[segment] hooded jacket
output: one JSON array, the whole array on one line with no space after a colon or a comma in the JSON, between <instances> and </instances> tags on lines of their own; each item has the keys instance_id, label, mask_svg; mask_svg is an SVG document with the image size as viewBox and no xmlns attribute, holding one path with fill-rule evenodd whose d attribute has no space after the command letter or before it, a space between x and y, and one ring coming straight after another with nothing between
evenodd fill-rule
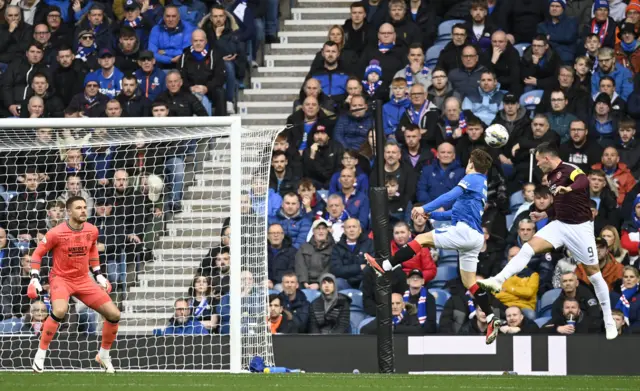
<instances>
[{"instance_id":1,"label":"hooded jacket","mask_svg":"<svg viewBox=\"0 0 640 391\"><path fill-rule=\"evenodd\" d=\"M308 242L303 244L295 255L295 271L299 282L303 287L305 283L320 283L320 277L324 274L329 272L331 256L335 243L331 234L328 234L326 242L318 243L313 236Z\"/></svg>"},{"instance_id":2,"label":"hooded jacket","mask_svg":"<svg viewBox=\"0 0 640 391\"><path fill-rule=\"evenodd\" d=\"M614 49L615 50L614 54L617 63L630 70L632 73L634 75L640 71L640 44L636 39L635 49L629 53L624 51L622 47L621 43L617 43Z\"/></svg>"},{"instance_id":3,"label":"hooded jacket","mask_svg":"<svg viewBox=\"0 0 640 391\"><path fill-rule=\"evenodd\" d=\"M319 146L315 154L314 159L311 159L311 145L313 145L313 137L316 132L312 131L309 135L310 142L303 153L303 168L304 176L311 179L321 186L318 188L328 189L333 173L340 170L342 157L344 150L341 144L333 140L329 139L326 145Z\"/></svg>"},{"instance_id":4,"label":"hooded jacket","mask_svg":"<svg viewBox=\"0 0 640 391\"><path fill-rule=\"evenodd\" d=\"M591 87L593 95L599 91L599 85L600 81L603 76L609 76L613 78L615 82L615 91L621 96L623 100L627 101L629 96L633 91L634 87L633 82L633 73L628 69L621 65L616 63L611 71L606 74L602 72L601 67L598 67L595 72L593 72L591 80Z\"/></svg>"},{"instance_id":5,"label":"hooded jacket","mask_svg":"<svg viewBox=\"0 0 640 391\"><path fill-rule=\"evenodd\" d=\"M276 223L281 225L285 234L291 238L293 246L297 249L305 243L307 235L311 227L311 221L307 216L302 214L299 210L292 218L285 215L281 208L274 217L269 217L269 225Z\"/></svg>"},{"instance_id":6,"label":"hooded jacket","mask_svg":"<svg viewBox=\"0 0 640 391\"><path fill-rule=\"evenodd\" d=\"M350 285L356 287L360 286L363 278L363 272L361 266L365 264L364 253L374 255L373 241L364 233L361 233L352 249L348 246L346 235L343 235L338 243L333 247L330 260L330 271L338 278L346 279Z\"/></svg>"},{"instance_id":7,"label":"hooded jacket","mask_svg":"<svg viewBox=\"0 0 640 391\"><path fill-rule=\"evenodd\" d=\"M237 55L234 62L238 79L241 80L244 74L244 70L246 67L246 54L245 45L241 40L240 26L235 18L229 11L225 11L227 17L222 34L218 37L210 17L210 14L206 14L198 23L198 27L204 30L207 36L207 41L211 47L212 51L216 52L218 57L224 57L228 55Z\"/></svg>"},{"instance_id":8,"label":"hooded jacket","mask_svg":"<svg viewBox=\"0 0 640 391\"><path fill-rule=\"evenodd\" d=\"M399 100L393 98L383 105L383 115L384 131L386 136L393 134L398 126L402 117L407 109L411 106L411 102L408 98L404 98Z\"/></svg>"},{"instance_id":9,"label":"hooded jacket","mask_svg":"<svg viewBox=\"0 0 640 391\"><path fill-rule=\"evenodd\" d=\"M347 296L337 292L336 278L331 274L327 273L320 276L320 282L326 279L332 281L334 286L334 290L331 294L327 295L321 291L321 295L311 303L309 323L309 334L345 334L350 332L350 307L351 299Z\"/></svg>"}]
</instances>

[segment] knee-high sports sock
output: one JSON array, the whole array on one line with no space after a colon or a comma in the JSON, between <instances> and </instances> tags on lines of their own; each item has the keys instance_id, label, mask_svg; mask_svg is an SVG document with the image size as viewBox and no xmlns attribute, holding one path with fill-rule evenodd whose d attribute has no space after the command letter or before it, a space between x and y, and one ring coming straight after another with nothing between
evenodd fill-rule
<instances>
[{"instance_id":1,"label":"knee-high sports sock","mask_svg":"<svg viewBox=\"0 0 640 391\"><path fill-rule=\"evenodd\" d=\"M609 290L605 280L604 279L601 272L597 273L588 277L594 288L595 293L598 300L601 306L603 313L604 322L606 326L616 325L612 317Z\"/></svg>"},{"instance_id":2,"label":"knee-high sports sock","mask_svg":"<svg viewBox=\"0 0 640 391\"><path fill-rule=\"evenodd\" d=\"M53 314L50 314L44 323L42 330L39 347L42 350L47 350L57 331L59 326L61 319L57 319Z\"/></svg>"},{"instance_id":3,"label":"knee-high sports sock","mask_svg":"<svg viewBox=\"0 0 640 391\"><path fill-rule=\"evenodd\" d=\"M385 260L382 265L384 270L388 271L392 270L395 266L400 264L412 258L421 251L422 247L417 241L413 240L405 245L399 249L393 257L389 260Z\"/></svg>"},{"instance_id":4,"label":"knee-high sports sock","mask_svg":"<svg viewBox=\"0 0 640 391\"><path fill-rule=\"evenodd\" d=\"M477 283L475 283L469 288L469 292L473 295L475 302L482 311L486 314L487 318L487 322L491 322L494 316L493 309L490 304L489 297L488 293L483 290L479 287Z\"/></svg>"},{"instance_id":5,"label":"knee-high sports sock","mask_svg":"<svg viewBox=\"0 0 640 391\"><path fill-rule=\"evenodd\" d=\"M118 322L112 323L106 320L105 320L103 324L102 334L101 349L108 350L110 349L113 343L116 338L119 326Z\"/></svg>"},{"instance_id":6,"label":"knee-high sports sock","mask_svg":"<svg viewBox=\"0 0 640 391\"><path fill-rule=\"evenodd\" d=\"M502 284L509 278L523 270L528 264L531 259L535 254L533 248L526 242L522 247L517 255L509 261L502 271L493 278Z\"/></svg>"}]
</instances>

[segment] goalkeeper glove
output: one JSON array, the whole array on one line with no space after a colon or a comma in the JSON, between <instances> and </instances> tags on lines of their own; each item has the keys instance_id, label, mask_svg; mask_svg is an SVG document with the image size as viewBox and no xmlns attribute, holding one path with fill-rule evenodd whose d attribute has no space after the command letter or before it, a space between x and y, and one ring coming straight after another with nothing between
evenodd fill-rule
<instances>
[{"instance_id":1,"label":"goalkeeper glove","mask_svg":"<svg viewBox=\"0 0 640 391\"><path fill-rule=\"evenodd\" d=\"M107 293L111 293L112 289L112 287L110 283L107 278L102 275L99 269L95 269L97 270L93 270L93 273L97 282L101 287L105 289Z\"/></svg>"},{"instance_id":2,"label":"goalkeeper glove","mask_svg":"<svg viewBox=\"0 0 640 391\"><path fill-rule=\"evenodd\" d=\"M39 273L31 273L31 279L28 287L27 294L28 298L33 300L36 299L39 293L42 292L42 286L41 286Z\"/></svg>"}]
</instances>

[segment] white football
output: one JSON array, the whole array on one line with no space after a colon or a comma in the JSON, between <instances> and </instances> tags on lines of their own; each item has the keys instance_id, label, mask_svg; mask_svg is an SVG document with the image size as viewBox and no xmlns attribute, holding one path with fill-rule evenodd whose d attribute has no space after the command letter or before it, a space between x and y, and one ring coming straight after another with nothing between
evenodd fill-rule
<instances>
[{"instance_id":1,"label":"white football","mask_svg":"<svg viewBox=\"0 0 640 391\"><path fill-rule=\"evenodd\" d=\"M507 144L509 138L509 134L507 130L503 125L497 124L493 124L488 127L485 131L485 140L487 144L491 147L496 148L500 148Z\"/></svg>"}]
</instances>

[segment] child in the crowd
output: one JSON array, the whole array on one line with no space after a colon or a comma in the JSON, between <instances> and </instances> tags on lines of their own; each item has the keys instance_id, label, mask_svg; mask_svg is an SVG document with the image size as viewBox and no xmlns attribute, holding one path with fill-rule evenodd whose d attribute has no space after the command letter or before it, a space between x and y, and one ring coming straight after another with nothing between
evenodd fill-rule
<instances>
[{"instance_id":1,"label":"child in the crowd","mask_svg":"<svg viewBox=\"0 0 640 391\"><path fill-rule=\"evenodd\" d=\"M301 206L301 212L310 218L314 219L317 213L322 213L326 206L326 203L319 193L311 180L307 178L303 178L299 183L297 193L300 198Z\"/></svg>"},{"instance_id":2,"label":"child in the crowd","mask_svg":"<svg viewBox=\"0 0 640 391\"><path fill-rule=\"evenodd\" d=\"M598 51L602 46L598 35L593 33L588 35L585 39L584 43L584 47L586 52L586 56L591 60L592 65L591 72L594 72L598 67L598 59L597 55Z\"/></svg>"},{"instance_id":3,"label":"child in the crowd","mask_svg":"<svg viewBox=\"0 0 640 391\"><path fill-rule=\"evenodd\" d=\"M515 214L517 216L524 211L528 211L530 207L534 201L534 196L535 186L532 182L528 182L522 185L522 193L524 198L524 202L520 206Z\"/></svg>"},{"instance_id":4,"label":"child in the crowd","mask_svg":"<svg viewBox=\"0 0 640 391\"><path fill-rule=\"evenodd\" d=\"M398 77L393 79L391 86L391 91L393 96L392 99L383 106L383 114L384 132L387 137L394 135L396 129L402 117L406 111L411 105L410 99L408 97L407 81L403 78Z\"/></svg>"},{"instance_id":5,"label":"child in the crowd","mask_svg":"<svg viewBox=\"0 0 640 391\"><path fill-rule=\"evenodd\" d=\"M640 174L640 143L635 139L636 129L636 124L635 120L626 118L620 121L618 132L619 136L619 143L616 147L620 158L620 162L624 163L633 173L634 177L638 178Z\"/></svg>"},{"instance_id":6,"label":"child in the crowd","mask_svg":"<svg viewBox=\"0 0 640 391\"><path fill-rule=\"evenodd\" d=\"M376 60L371 60L371 61L365 70L365 78L362 82L363 88L363 93L371 100L381 100L385 101L388 100L388 88L381 79L382 77L382 69L379 62Z\"/></svg>"},{"instance_id":7,"label":"child in the crowd","mask_svg":"<svg viewBox=\"0 0 640 391\"><path fill-rule=\"evenodd\" d=\"M329 194L334 194L339 192L342 190L342 186L339 181L340 174L343 168L352 168L356 170L356 180L355 187L358 192L363 192L368 195L369 185L369 176L361 168L359 164L361 157L359 153L351 149L346 149L343 153L342 164L342 168L333 174L330 183L329 190Z\"/></svg>"},{"instance_id":8,"label":"child in the crowd","mask_svg":"<svg viewBox=\"0 0 640 391\"><path fill-rule=\"evenodd\" d=\"M399 189L399 185L398 181L396 177L392 175L387 175L385 178L385 186L387 190L387 194L389 209L390 218L389 221L389 225L392 225L400 221L404 221L405 213L407 205L402 203L404 203L404 198L400 196Z\"/></svg>"}]
</instances>

